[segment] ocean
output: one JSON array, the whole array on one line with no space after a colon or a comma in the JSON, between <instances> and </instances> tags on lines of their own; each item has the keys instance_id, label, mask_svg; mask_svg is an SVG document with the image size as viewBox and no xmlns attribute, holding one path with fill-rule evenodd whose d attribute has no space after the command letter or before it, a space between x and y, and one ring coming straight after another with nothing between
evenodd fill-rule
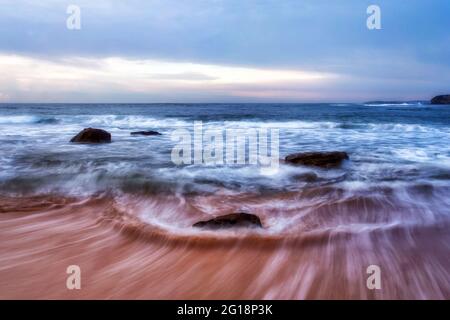
<instances>
[{"instance_id":1,"label":"ocean","mask_svg":"<svg viewBox=\"0 0 450 320\"><path fill-rule=\"evenodd\" d=\"M95 273L91 292L80 293L80 297L187 298L450 298L450 106L437 106L420 103L372 103L362 104L329 103L325 104L0 104L0 223L3 257L14 257L1 263L0 284L8 284L7 276L19 264L36 263L45 275L45 261L60 263L78 258L85 267ZM253 164L230 165L174 164L170 154L176 143L170 136L177 128L191 131L198 120L207 129L279 129L279 158L292 153L314 151L346 151L350 158L339 167L328 169L280 163L276 171L266 171ZM210 231L191 227L196 222L235 212L245 212L259 216L264 228L240 228ZM111 133L113 142L104 144L78 144L69 142L80 130L89 127L103 129ZM366 267L372 264L380 265L387 290L369 291L365 285ZM36 297L38 290L29 290L24 283L4 297ZM122 288L110 295L106 292L107 282L113 279L122 283ZM157 136L133 136L130 132L154 129L162 134ZM56 290L48 297L65 298L66 293ZM41 258L31 258L31 251L48 252ZM127 281L123 279L127 268L136 269ZM49 274L46 280L57 285ZM13 219L18 213L22 220Z\"/></svg>"}]
</instances>

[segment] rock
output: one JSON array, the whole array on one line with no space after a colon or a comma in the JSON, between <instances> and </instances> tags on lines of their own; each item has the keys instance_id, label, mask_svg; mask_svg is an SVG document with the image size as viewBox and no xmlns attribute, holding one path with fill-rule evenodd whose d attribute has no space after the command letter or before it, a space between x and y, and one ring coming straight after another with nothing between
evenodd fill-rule
<instances>
[{"instance_id":1,"label":"rock","mask_svg":"<svg viewBox=\"0 0 450 320\"><path fill-rule=\"evenodd\" d=\"M433 105L440 104L449 104L450 106L450 95L440 95L435 97L431 100L431 104L435 104Z\"/></svg>"},{"instance_id":2,"label":"rock","mask_svg":"<svg viewBox=\"0 0 450 320\"><path fill-rule=\"evenodd\" d=\"M140 135L147 136L160 135L162 134L156 131L148 130L150 131L141 131L131 132L131 135Z\"/></svg>"},{"instance_id":3,"label":"rock","mask_svg":"<svg viewBox=\"0 0 450 320\"><path fill-rule=\"evenodd\" d=\"M252 214L244 213L233 213L214 218L206 221L201 221L194 224L193 226L196 227L212 229L221 229L237 227L262 227L262 224L258 216Z\"/></svg>"},{"instance_id":4,"label":"rock","mask_svg":"<svg viewBox=\"0 0 450 320\"><path fill-rule=\"evenodd\" d=\"M111 134L105 130L92 128L85 128L70 140L70 142L81 143L107 143L111 142Z\"/></svg>"},{"instance_id":5,"label":"rock","mask_svg":"<svg viewBox=\"0 0 450 320\"><path fill-rule=\"evenodd\" d=\"M329 168L338 166L345 160L349 159L347 152L306 152L304 153L297 153L286 156L285 161L286 163L298 165L313 166Z\"/></svg>"}]
</instances>

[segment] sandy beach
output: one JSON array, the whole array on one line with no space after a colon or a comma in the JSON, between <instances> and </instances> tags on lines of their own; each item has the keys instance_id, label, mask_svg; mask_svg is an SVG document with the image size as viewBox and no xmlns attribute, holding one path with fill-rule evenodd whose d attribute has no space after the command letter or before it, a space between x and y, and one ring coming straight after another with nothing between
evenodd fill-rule
<instances>
[{"instance_id":1,"label":"sandy beach","mask_svg":"<svg viewBox=\"0 0 450 320\"><path fill-rule=\"evenodd\" d=\"M0 299L24 298L29 299L446 299L450 298L448 245L450 238L447 225L414 227L395 226L391 228L362 232L312 232L284 238L265 239L259 236L226 239L202 236L195 240L150 230L131 217L125 217L116 213L112 199L104 198L80 200L56 197L2 198L0 204L0 249L2 253L0 263ZM382 290L368 290L366 286L366 266L376 263L380 265L382 272ZM66 267L73 264L81 266L82 290L67 290L66 285Z\"/></svg>"}]
</instances>

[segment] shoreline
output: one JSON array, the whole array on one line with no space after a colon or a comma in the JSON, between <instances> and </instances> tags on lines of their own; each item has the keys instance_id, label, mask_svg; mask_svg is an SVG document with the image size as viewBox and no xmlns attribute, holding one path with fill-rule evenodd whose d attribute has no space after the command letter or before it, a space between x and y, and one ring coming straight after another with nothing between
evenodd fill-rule
<instances>
[{"instance_id":1,"label":"shoreline","mask_svg":"<svg viewBox=\"0 0 450 320\"><path fill-rule=\"evenodd\" d=\"M448 225L387 230L340 236L326 234L309 241L302 240L302 236L289 245L279 241L269 244L253 239L245 245L240 241L205 246L181 241L172 242L160 237L157 242L125 229L101 217L112 208L109 199L93 199L81 201L57 197L35 197L0 199L0 243L2 254L0 261L0 284L3 289L0 298L5 299L27 298L32 299L342 299L450 299L450 289L448 285L449 271L444 268L448 263L448 244L450 240ZM368 290L365 286L365 267L376 262L382 267L383 290ZM82 271L82 290L69 291L65 286L67 265L78 264Z\"/></svg>"}]
</instances>

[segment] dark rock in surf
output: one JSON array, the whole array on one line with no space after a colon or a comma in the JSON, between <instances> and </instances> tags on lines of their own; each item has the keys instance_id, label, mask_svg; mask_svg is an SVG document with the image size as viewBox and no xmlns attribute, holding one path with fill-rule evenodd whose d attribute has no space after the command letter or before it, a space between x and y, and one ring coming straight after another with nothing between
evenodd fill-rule
<instances>
[{"instance_id":1,"label":"dark rock in surf","mask_svg":"<svg viewBox=\"0 0 450 320\"><path fill-rule=\"evenodd\" d=\"M132 132L129 134L134 135L138 135L149 136L160 135L162 134L156 131L148 130L150 131L140 131Z\"/></svg>"},{"instance_id":2,"label":"dark rock in surf","mask_svg":"<svg viewBox=\"0 0 450 320\"><path fill-rule=\"evenodd\" d=\"M449 104L450 106L450 95L440 95L435 97L431 100L431 104L438 105L445 104Z\"/></svg>"},{"instance_id":3,"label":"dark rock in surf","mask_svg":"<svg viewBox=\"0 0 450 320\"><path fill-rule=\"evenodd\" d=\"M339 166L345 160L349 159L347 152L305 152L303 153L297 153L286 156L285 162L289 164L309 166L314 166L326 168L330 168Z\"/></svg>"},{"instance_id":4,"label":"dark rock in surf","mask_svg":"<svg viewBox=\"0 0 450 320\"><path fill-rule=\"evenodd\" d=\"M244 213L233 213L214 218L209 220L197 222L192 226L195 227L210 229L225 229L237 227L257 227L262 228L262 224L258 216L252 214Z\"/></svg>"},{"instance_id":5,"label":"dark rock in surf","mask_svg":"<svg viewBox=\"0 0 450 320\"><path fill-rule=\"evenodd\" d=\"M107 143L111 142L111 134L105 130L92 128L85 128L70 140L70 142L81 143Z\"/></svg>"}]
</instances>

